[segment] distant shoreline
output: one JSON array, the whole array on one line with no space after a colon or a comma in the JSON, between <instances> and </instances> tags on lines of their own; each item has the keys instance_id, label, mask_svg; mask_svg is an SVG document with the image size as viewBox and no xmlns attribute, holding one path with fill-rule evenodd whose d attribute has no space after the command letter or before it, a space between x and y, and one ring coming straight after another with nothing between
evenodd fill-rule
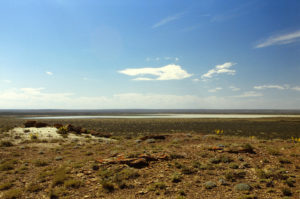
<instances>
[{"instance_id":1,"label":"distant shoreline","mask_svg":"<svg viewBox=\"0 0 300 199\"><path fill-rule=\"evenodd\" d=\"M80 116L84 115L89 116L93 115L94 116L101 115L99 116L106 115L130 115L153 114L259 114L282 115L300 115L300 110L296 109L295 110L287 109L0 109L0 116L3 115L5 116L10 115L17 115L19 116L24 115L28 115L32 116L37 115L52 116Z\"/></svg>"}]
</instances>

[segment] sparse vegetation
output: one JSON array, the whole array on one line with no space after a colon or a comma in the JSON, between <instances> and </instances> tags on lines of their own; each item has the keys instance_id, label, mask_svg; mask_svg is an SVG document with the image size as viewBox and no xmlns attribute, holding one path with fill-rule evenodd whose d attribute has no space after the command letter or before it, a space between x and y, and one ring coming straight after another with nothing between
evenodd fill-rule
<instances>
[{"instance_id":1,"label":"sparse vegetation","mask_svg":"<svg viewBox=\"0 0 300 199\"><path fill-rule=\"evenodd\" d=\"M2 147L0 157L0 198L12 190L21 190L20 198L35 198L46 193L51 198L82 198L86 197L119 198L125 197L132 198L136 197L151 198L199 198L199 194L209 198L215 197L217 191L226 198L229 193L232 198L250 199L255 198L279 198L286 197L295 198L299 197L300 193L297 189L300 185L298 172L300 168L298 154L300 144L291 140L274 139L270 140L262 140L249 135L244 137L230 136L232 127L226 128L228 120L224 122L225 126L217 126L212 129L224 129L224 135L214 135L216 139L200 133L176 130L168 132L164 131L165 139L149 143L144 140L136 140L149 135L155 130L163 126L166 130L174 124L173 128L183 125L195 125L199 128L199 120L166 120L162 121L150 120L137 121L133 120L121 120L117 122L109 120L90 120L74 122L74 126L84 126L88 131L95 128L95 132L111 132L111 129L117 129L121 131L112 132L112 136L119 139L112 142L107 141L95 142L92 138L87 142L85 138L85 133L79 134L83 139L72 140L71 136L63 141L59 140L54 141L42 142L42 133L38 141L15 143L14 136L11 136L13 147ZM145 167L134 168L130 164L122 163L106 163L107 160L121 160L125 162L130 158L138 160L141 155L145 157L147 163ZM235 185L246 183L252 188L248 191L236 191ZM205 182L212 182L217 186L210 189L205 188ZM145 135L143 127L147 124L153 127ZM204 120L201 125L219 124L213 121ZM290 190L292 195L288 195L284 189ZM125 130L132 129L134 131L125 133ZM7 135L1 139L9 140ZM245 124L242 119L240 126ZM157 160L156 157L164 157ZM59 123L57 120L52 123ZM247 134L244 128L243 133ZM252 150L256 153L248 152Z\"/></svg>"}]
</instances>

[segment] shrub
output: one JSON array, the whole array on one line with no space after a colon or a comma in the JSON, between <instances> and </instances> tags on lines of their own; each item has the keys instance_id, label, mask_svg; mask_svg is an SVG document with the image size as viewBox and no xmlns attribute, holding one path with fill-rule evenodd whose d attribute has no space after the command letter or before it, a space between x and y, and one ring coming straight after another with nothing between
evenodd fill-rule
<instances>
[{"instance_id":1,"label":"shrub","mask_svg":"<svg viewBox=\"0 0 300 199\"><path fill-rule=\"evenodd\" d=\"M271 155L278 156L282 154L279 152L280 151L274 148L267 148L268 153Z\"/></svg>"},{"instance_id":2,"label":"shrub","mask_svg":"<svg viewBox=\"0 0 300 199\"><path fill-rule=\"evenodd\" d=\"M285 158L280 158L279 161L281 164L291 164L291 161L289 159Z\"/></svg>"},{"instance_id":3,"label":"shrub","mask_svg":"<svg viewBox=\"0 0 300 199\"><path fill-rule=\"evenodd\" d=\"M0 147L9 147L13 146L12 142L8 141L1 141L0 143Z\"/></svg>"},{"instance_id":4,"label":"shrub","mask_svg":"<svg viewBox=\"0 0 300 199\"><path fill-rule=\"evenodd\" d=\"M38 161L37 159L34 163L35 166L40 167L47 166L48 164L48 162L47 161L38 159Z\"/></svg>"},{"instance_id":5,"label":"shrub","mask_svg":"<svg viewBox=\"0 0 300 199\"><path fill-rule=\"evenodd\" d=\"M10 182L5 183L0 185L0 190L8 190L9 189L14 185Z\"/></svg>"},{"instance_id":6,"label":"shrub","mask_svg":"<svg viewBox=\"0 0 300 199\"><path fill-rule=\"evenodd\" d=\"M42 187L39 185L34 183L30 183L27 187L26 190L29 192L38 192L42 190Z\"/></svg>"},{"instance_id":7,"label":"shrub","mask_svg":"<svg viewBox=\"0 0 300 199\"><path fill-rule=\"evenodd\" d=\"M55 186L64 184L65 180L67 180L67 176L65 168L59 168L56 172L53 179L52 186L55 187Z\"/></svg>"},{"instance_id":8,"label":"shrub","mask_svg":"<svg viewBox=\"0 0 300 199\"><path fill-rule=\"evenodd\" d=\"M149 191L163 190L166 189L167 186L166 186L164 182L157 182L153 184L151 186L150 184Z\"/></svg>"},{"instance_id":9,"label":"shrub","mask_svg":"<svg viewBox=\"0 0 300 199\"><path fill-rule=\"evenodd\" d=\"M7 162L2 162L4 163L0 164L0 171L4 171L13 170L14 169L14 165L13 161L5 161Z\"/></svg>"},{"instance_id":10,"label":"shrub","mask_svg":"<svg viewBox=\"0 0 300 199\"><path fill-rule=\"evenodd\" d=\"M3 199L16 199L21 197L22 193L23 192L19 189L12 189L8 191L3 195Z\"/></svg>"},{"instance_id":11,"label":"shrub","mask_svg":"<svg viewBox=\"0 0 300 199\"><path fill-rule=\"evenodd\" d=\"M64 186L67 188L80 188L78 187L82 186L82 182L78 180L73 179L69 179L71 180L68 180L64 182Z\"/></svg>"},{"instance_id":12,"label":"shrub","mask_svg":"<svg viewBox=\"0 0 300 199\"><path fill-rule=\"evenodd\" d=\"M107 192L113 192L115 189L114 184L111 182L106 180L102 180L101 183L103 189Z\"/></svg>"},{"instance_id":13,"label":"shrub","mask_svg":"<svg viewBox=\"0 0 300 199\"><path fill-rule=\"evenodd\" d=\"M285 187L281 189L282 192L284 196L291 196L292 194L291 190L289 188Z\"/></svg>"},{"instance_id":14,"label":"shrub","mask_svg":"<svg viewBox=\"0 0 300 199\"><path fill-rule=\"evenodd\" d=\"M174 184L175 183L181 182L182 178L182 177L183 176L178 173L174 173L171 178L171 180Z\"/></svg>"}]
</instances>

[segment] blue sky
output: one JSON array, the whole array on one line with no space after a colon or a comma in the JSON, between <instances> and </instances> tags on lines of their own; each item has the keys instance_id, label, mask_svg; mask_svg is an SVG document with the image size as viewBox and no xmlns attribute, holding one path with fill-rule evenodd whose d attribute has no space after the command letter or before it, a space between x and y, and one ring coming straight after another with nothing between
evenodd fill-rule
<instances>
[{"instance_id":1,"label":"blue sky","mask_svg":"<svg viewBox=\"0 0 300 199\"><path fill-rule=\"evenodd\" d=\"M191 1L161 0L146 1L136 0L105 0L0 0L0 108L112 108L265 108L300 109L300 0L227 0L195 0Z\"/></svg>"}]
</instances>

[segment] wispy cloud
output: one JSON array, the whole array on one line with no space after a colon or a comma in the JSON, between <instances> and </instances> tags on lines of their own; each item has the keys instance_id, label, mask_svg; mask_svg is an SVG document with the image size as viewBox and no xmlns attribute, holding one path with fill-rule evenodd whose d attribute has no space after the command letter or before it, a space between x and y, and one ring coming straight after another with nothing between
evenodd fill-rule
<instances>
[{"instance_id":1,"label":"wispy cloud","mask_svg":"<svg viewBox=\"0 0 300 199\"><path fill-rule=\"evenodd\" d=\"M158 22L153 25L152 28L157 28L161 26L165 25L173 21L180 19L182 17L183 13L178 13L178 14L170 16L167 17L162 19Z\"/></svg>"},{"instance_id":2,"label":"wispy cloud","mask_svg":"<svg viewBox=\"0 0 300 199\"><path fill-rule=\"evenodd\" d=\"M147 57L145 60L148 62L153 61L157 61L158 62L162 60L171 61L175 61L175 62L179 61L179 58L177 57L171 57L167 56L165 57L154 57L156 58Z\"/></svg>"},{"instance_id":3,"label":"wispy cloud","mask_svg":"<svg viewBox=\"0 0 300 199\"><path fill-rule=\"evenodd\" d=\"M275 45L280 45L292 43L300 41L300 30L297 31L288 33L274 36L276 35L271 36L265 40L255 46L255 48L261 48L270 46Z\"/></svg>"},{"instance_id":4,"label":"wispy cloud","mask_svg":"<svg viewBox=\"0 0 300 199\"><path fill-rule=\"evenodd\" d=\"M52 74L53 76L53 73L49 71L46 71L46 74L51 76Z\"/></svg>"},{"instance_id":5,"label":"wispy cloud","mask_svg":"<svg viewBox=\"0 0 300 199\"><path fill-rule=\"evenodd\" d=\"M231 62L227 62L221 65L216 65L215 68L214 68L210 70L206 73L201 76L202 79L205 80L211 78L216 75L224 73L225 74L234 75L236 71L232 69L229 69L234 65L236 64Z\"/></svg>"},{"instance_id":6,"label":"wispy cloud","mask_svg":"<svg viewBox=\"0 0 300 199\"><path fill-rule=\"evenodd\" d=\"M233 91L239 91L240 89L240 88L233 86L228 87Z\"/></svg>"},{"instance_id":7,"label":"wispy cloud","mask_svg":"<svg viewBox=\"0 0 300 199\"><path fill-rule=\"evenodd\" d=\"M296 86L294 87L290 88L293 90L300 91L300 86Z\"/></svg>"},{"instance_id":8,"label":"wispy cloud","mask_svg":"<svg viewBox=\"0 0 300 199\"><path fill-rule=\"evenodd\" d=\"M1 81L8 84L12 82L13 81L9 80L5 79L7 80L3 80Z\"/></svg>"},{"instance_id":9,"label":"wispy cloud","mask_svg":"<svg viewBox=\"0 0 300 199\"><path fill-rule=\"evenodd\" d=\"M216 88L208 90L208 92L216 92L223 89L221 88L223 87L216 87Z\"/></svg>"},{"instance_id":10,"label":"wispy cloud","mask_svg":"<svg viewBox=\"0 0 300 199\"><path fill-rule=\"evenodd\" d=\"M181 68L181 66L173 64L172 64L157 68L130 68L123 70L117 72L130 76L141 76L134 79L133 80L143 81L150 80L178 80L187 78L192 76L194 74L190 74L186 71ZM156 78L146 77L143 76L145 75L149 75L156 76Z\"/></svg>"},{"instance_id":11,"label":"wispy cloud","mask_svg":"<svg viewBox=\"0 0 300 199\"><path fill-rule=\"evenodd\" d=\"M258 86L254 86L253 88L257 90L270 89L277 89L281 90L288 89L288 86L274 85L262 85Z\"/></svg>"},{"instance_id":12,"label":"wispy cloud","mask_svg":"<svg viewBox=\"0 0 300 199\"><path fill-rule=\"evenodd\" d=\"M263 96L263 94L255 91L248 91L246 92L245 92L240 95L234 96L235 97L242 98L255 97L259 97Z\"/></svg>"}]
</instances>

